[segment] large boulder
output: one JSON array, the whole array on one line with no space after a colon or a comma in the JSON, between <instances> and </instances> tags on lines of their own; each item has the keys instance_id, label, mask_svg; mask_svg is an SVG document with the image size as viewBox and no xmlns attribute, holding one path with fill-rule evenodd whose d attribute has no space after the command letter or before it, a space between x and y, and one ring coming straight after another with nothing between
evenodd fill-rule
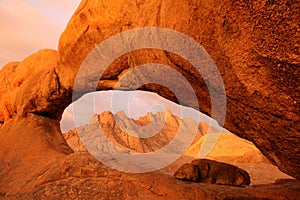
<instances>
[{"instance_id":1,"label":"large boulder","mask_svg":"<svg viewBox=\"0 0 300 200\"><path fill-rule=\"evenodd\" d=\"M174 176L178 179L189 181L196 182L200 182L201 178L200 176L199 178L200 173L199 172L199 168L196 166L189 163L187 163L183 165L174 173Z\"/></svg>"},{"instance_id":2,"label":"large boulder","mask_svg":"<svg viewBox=\"0 0 300 200\"><path fill-rule=\"evenodd\" d=\"M196 1L187 0L179 1L164 0L160 1L135 1L131 0L109 1L83 0L62 35L59 44L57 73L61 83L60 92L68 94L70 98L75 78L81 65L88 54L103 41L120 32L136 28L151 27L158 27L171 29L187 35L203 46L212 57L218 68L224 82L227 98L227 106L225 127L234 133L253 142L273 164L278 165L281 170L295 177L300 178L299 144L300 136L299 89L300 91L300 60L299 53L300 33L299 29L300 19L300 3L289 1L232 1L228 0ZM204 80L188 62L174 53L156 49L145 49L137 51L130 52L115 60L103 73L100 82L96 84L97 90L114 89L119 80L131 69L141 64L150 63L158 63L165 64L177 70L187 79L194 89L198 102L191 101L188 96L182 95L180 103L194 108L199 107L202 112L211 114L211 100ZM155 84L146 84L139 89L152 91L174 102L178 102L177 98L168 88ZM152 76L157 77L164 77L168 82L178 86L179 94L185 94L185 88L180 88L181 82L175 78L158 70ZM210 89L215 90L219 89L214 79L208 81ZM132 79L125 89L133 89L135 79ZM86 81L78 84L84 89ZM87 75L84 80L91 81ZM87 84L86 87L94 87Z\"/></svg>"},{"instance_id":3,"label":"large boulder","mask_svg":"<svg viewBox=\"0 0 300 200\"><path fill-rule=\"evenodd\" d=\"M196 182L215 184L228 185L238 186L245 185L250 185L250 177L247 171L237 167L230 164L215 161L206 159L198 159L191 162L192 163L187 163L182 166L175 172L174 176L179 179Z\"/></svg>"},{"instance_id":4,"label":"large boulder","mask_svg":"<svg viewBox=\"0 0 300 200\"><path fill-rule=\"evenodd\" d=\"M6 65L0 72L0 125L0 193L15 193L29 191L37 184L34 180L37 173L39 173L41 168L56 158L73 153L72 149L68 146L60 131L60 125L57 119L62 115L57 108L62 106L54 103L64 99L59 93L59 80L54 69L57 63L57 52L53 50L42 50L24 59L21 63L13 62Z\"/></svg>"},{"instance_id":5,"label":"large boulder","mask_svg":"<svg viewBox=\"0 0 300 200\"><path fill-rule=\"evenodd\" d=\"M49 117L53 119L58 119L61 117L63 110L60 106L64 107L62 101L64 101L64 96L60 94L59 88L60 88L59 78L56 73L55 68L57 64L57 53L55 50L45 49L37 52L29 56L21 62L11 62L4 66L0 73L0 82L2 87L0 89L0 122L4 123L16 116L25 116L29 113L33 113Z\"/></svg>"}]
</instances>

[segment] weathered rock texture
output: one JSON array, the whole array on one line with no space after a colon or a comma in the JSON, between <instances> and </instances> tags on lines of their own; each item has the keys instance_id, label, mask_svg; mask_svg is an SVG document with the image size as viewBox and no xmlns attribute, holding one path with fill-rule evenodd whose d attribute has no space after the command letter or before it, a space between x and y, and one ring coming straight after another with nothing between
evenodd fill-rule
<instances>
[{"instance_id":1,"label":"weathered rock texture","mask_svg":"<svg viewBox=\"0 0 300 200\"><path fill-rule=\"evenodd\" d=\"M112 169L102 164L89 154L85 152L77 152L70 155L71 151L66 145L60 134L58 121L34 114L28 114L28 117L17 117L0 129L1 148L0 155L1 160L0 165L0 199L79 199L181 199L230 199L235 198L239 199L260 198L283 198L295 199L299 194L299 182L293 180L262 186L254 186L250 188L240 188L220 186L216 187L199 184L191 184L178 181L167 175L160 172L154 172L142 174L137 174L123 173ZM111 122L110 117L107 122Z\"/></svg>"},{"instance_id":2,"label":"weathered rock texture","mask_svg":"<svg viewBox=\"0 0 300 200\"><path fill-rule=\"evenodd\" d=\"M175 177L179 179L196 182L208 183L212 184L231 185L239 186L244 185L250 185L250 177L248 172L235 166L225 163L215 161L206 159L197 159L199 160L194 160L190 163L187 163L180 167L174 174Z\"/></svg>"},{"instance_id":3,"label":"weathered rock texture","mask_svg":"<svg viewBox=\"0 0 300 200\"><path fill-rule=\"evenodd\" d=\"M2 125L0 128L0 190L5 193L7 192L11 193L19 191L22 187L23 192L30 188L34 187L34 183L29 181L38 173L41 167L46 165L53 159L73 152L67 144L61 134L59 123L55 118L61 114L57 109L56 98L60 99L58 78L54 69L57 64L57 55L55 50L42 50L30 56L21 62L8 63L0 72L0 120Z\"/></svg>"},{"instance_id":4,"label":"weathered rock texture","mask_svg":"<svg viewBox=\"0 0 300 200\"><path fill-rule=\"evenodd\" d=\"M56 158L73 153L73 151L67 144L61 133L59 121L54 119L61 115L57 109L58 105L54 102L61 97L59 93L59 81L54 68L57 64L57 55L55 50L42 50L30 56L21 62L8 63L0 72L0 121L2 126L0 128L0 191L3 193L8 193L12 194L21 190L24 192L29 191L38 183L30 181L40 170L44 166ZM50 117L49 113L53 113Z\"/></svg>"},{"instance_id":5,"label":"weathered rock texture","mask_svg":"<svg viewBox=\"0 0 300 200\"><path fill-rule=\"evenodd\" d=\"M63 110L59 108L61 105L60 101L64 99L60 92L60 87L59 78L56 73L55 68L57 65L57 51L45 49L37 52L20 62L12 62L3 67L0 73L0 80L1 84L0 93L0 122L5 123L17 115L21 116L25 116L29 113L33 113L49 117L55 119L57 119L61 117Z\"/></svg>"},{"instance_id":6,"label":"weathered rock texture","mask_svg":"<svg viewBox=\"0 0 300 200\"><path fill-rule=\"evenodd\" d=\"M300 173L299 148L300 133L299 90L300 70L299 44L300 4L296 1L231 1L227 0L201 1L184 0L175 2L170 0L156 1L101 1L85 0L80 5L70 21L60 40L58 55L58 64L57 72L61 81L61 92L71 91L77 71L85 58L92 49L104 40L122 31L144 27L159 27L172 29L188 35L204 47L212 57L218 67L224 82L227 96L227 111L225 127L234 133L251 141L263 152L272 163L278 165L281 170L298 178ZM145 63L162 63L172 67L182 73L192 86L198 98L200 110L210 115L210 99L204 82L201 77L184 59L169 52L148 49L129 53L118 59L105 71L97 87L98 90L114 88L116 83L124 76L128 70ZM168 99L177 102L176 96L169 90L156 84L148 84L139 89L153 91ZM197 102L190 102L189 98L184 98L181 103L192 107L196 107ZM165 79L176 85L178 81L167 75L163 75ZM209 80L210 87L214 88L214 80ZM185 88L178 89L184 94ZM161 76L161 72L156 72L156 76Z\"/></svg>"}]
</instances>

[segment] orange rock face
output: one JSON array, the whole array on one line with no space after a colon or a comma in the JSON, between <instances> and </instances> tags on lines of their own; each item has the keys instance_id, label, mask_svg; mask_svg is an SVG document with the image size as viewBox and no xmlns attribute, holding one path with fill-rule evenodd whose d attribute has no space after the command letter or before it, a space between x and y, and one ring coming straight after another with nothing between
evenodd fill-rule
<instances>
[{"instance_id":1,"label":"orange rock face","mask_svg":"<svg viewBox=\"0 0 300 200\"><path fill-rule=\"evenodd\" d=\"M0 129L0 139L1 143L0 152L0 193L9 194L18 194L32 191L34 187L41 184L37 177L43 167L45 167L54 160L58 158L61 158L66 155L73 153L72 149L68 146L60 132L59 122L55 120L33 114L28 114L26 118L22 117L16 117Z\"/></svg>"},{"instance_id":2,"label":"orange rock face","mask_svg":"<svg viewBox=\"0 0 300 200\"><path fill-rule=\"evenodd\" d=\"M70 138L70 132L65 135L74 150L79 152L74 153L68 148L59 131L59 126L57 121L34 114L29 114L26 118L22 117L18 117L2 127L0 131L1 141L5 141L1 147L0 156L1 160L0 169L0 193L4 199L29 198L47 199L60 198L66 198L119 199L139 199L143 198L152 199L171 199L178 198L187 199L244 198L274 198L280 196L286 196L293 199L299 195L298 182L293 181L279 182L273 185L259 186L254 186L251 188L231 188L220 186L216 187L199 184L191 184L178 181L168 175L162 170L158 172L140 173L125 173L110 168L102 164L89 154L80 149L76 149L79 139L74 140L74 135ZM150 124L149 120L144 117L139 120L139 124ZM107 122L102 126L107 126L114 123L113 118L108 117ZM125 164L129 167L128 163L124 163L116 161L120 166ZM109 115L108 111L101 116ZM129 118L123 122L128 123ZM88 130L88 127L80 127ZM119 117L124 116L119 113Z\"/></svg>"},{"instance_id":3,"label":"orange rock face","mask_svg":"<svg viewBox=\"0 0 300 200\"><path fill-rule=\"evenodd\" d=\"M213 185L208 185L201 183L189 183L181 181L169 176L164 175L158 172L154 172L142 174L138 174L122 173L107 167L88 154L80 153L76 153L55 159L45 167L40 167L40 171L32 179L33 182L40 182L32 190L13 195L7 194L3 197L4 192L1 192L0 199L80 199L163 199L209 199L254 199L275 199L279 198L296 199L299 194L299 181L293 180L280 181L275 184L245 188L229 186Z\"/></svg>"}]
</instances>

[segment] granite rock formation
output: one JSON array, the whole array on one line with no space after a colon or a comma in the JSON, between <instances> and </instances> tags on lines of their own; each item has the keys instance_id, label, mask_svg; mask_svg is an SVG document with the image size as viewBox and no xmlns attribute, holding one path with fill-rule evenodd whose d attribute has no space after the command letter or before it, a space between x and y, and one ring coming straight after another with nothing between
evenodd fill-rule
<instances>
[{"instance_id":1,"label":"granite rock formation","mask_svg":"<svg viewBox=\"0 0 300 200\"><path fill-rule=\"evenodd\" d=\"M298 2L290 1L234 1L193 1L187 0L175 2L170 0L158 1L102 1L84 0L76 11L60 39L58 54L58 64L57 73L60 78L61 88L61 94L70 94L79 68L89 52L103 41L120 32L136 28L151 27L157 27L166 28L181 32L192 38L205 48L216 64L224 82L227 99L227 105L225 127L234 133L253 142L273 164L278 165L281 170L299 179L300 170L299 155L300 128L299 97L300 70L299 43L300 6ZM116 84L123 78L128 71L139 65L147 63L157 63L166 64L181 73L192 86L199 102L191 102L188 95L182 95L180 103L194 108L199 107L202 112L211 114L211 102L205 81L186 60L170 52L154 49L143 49L128 53L114 61L103 73L101 79L97 85L97 90L117 88ZM153 84L146 84L139 89L152 91L177 103L178 99L168 88ZM217 85L212 77L208 77L208 86L214 90L218 90ZM180 85L175 77L163 76L168 82ZM129 84L123 83L129 89L135 85L133 80ZM179 94L185 94L185 88L178 88ZM155 77L161 76L162 72L158 71L153 73Z\"/></svg>"},{"instance_id":2,"label":"granite rock formation","mask_svg":"<svg viewBox=\"0 0 300 200\"><path fill-rule=\"evenodd\" d=\"M1 84L0 93L0 122L5 123L17 116L22 116L26 117L27 114L32 113L48 117L55 120L61 116L63 111L59 112L58 106L60 108L59 102L62 97L59 90L60 87L59 78L56 73L55 68L57 65L57 51L46 49L37 52L23 60L22 62L11 62L4 66L0 73L0 80Z\"/></svg>"},{"instance_id":3,"label":"granite rock formation","mask_svg":"<svg viewBox=\"0 0 300 200\"><path fill-rule=\"evenodd\" d=\"M60 39L57 58L54 52L44 54L51 54L43 57L41 52L33 55L21 63L9 63L1 72L1 77L6 77L8 73L19 75L9 77L12 82L2 78L1 83L1 97L0 124L5 124L16 115L25 115L29 112L59 120L63 111L71 102L74 82L79 69L89 52L104 40L118 33L135 28L152 27L168 28L182 33L192 38L205 48L216 64L224 82L227 99L227 105L225 127L234 133L253 142L273 164L277 165L282 171L298 178L300 173L299 152L300 123L299 104L299 21L299 3L293 2L269 1L233 2L228 0L224 1L211 1L199 2L186 0L175 3L169 0L144 2L130 1L104 1L84 0L74 14ZM119 88L118 82L125 76L127 72L139 65L147 63L158 63L165 64L176 70L185 77L192 87L199 102L191 101L184 87L180 88L181 82L171 76L163 76L166 81L173 85L180 85L177 89L180 96L181 104L200 109L204 113L211 114L211 103L207 86L213 91L219 91L218 84L211 75L208 80L204 80L187 61L171 52L155 49L142 49L142 50L130 52L116 59L103 73L100 81L96 80L97 85L90 85L90 72L82 71L83 79L77 83L79 89L72 98L77 99L87 91ZM166 86L154 84L145 84L138 89L153 91L164 97L178 103L178 97ZM123 81L124 89L134 89L136 79L131 79L128 83ZM161 77L162 71L152 71L152 77ZM37 61L31 63L32 59ZM18 91L18 98L15 97ZM93 77L97 77L97 73Z\"/></svg>"},{"instance_id":4,"label":"granite rock formation","mask_svg":"<svg viewBox=\"0 0 300 200\"><path fill-rule=\"evenodd\" d=\"M63 163L75 165L71 160L83 159L80 154L72 154L72 150L67 145L59 129L59 121L64 110L71 102L75 79L81 65L90 51L103 41L118 33L135 28L152 27L168 28L182 33L192 38L205 48L216 64L224 82L227 99L225 127L237 135L252 141L273 164L278 166L281 170L299 179L300 172L299 149L300 134L299 93L300 76L299 37L300 4L296 1L232 1L228 0L200 1L184 0L175 2L170 0L156 1L109 1L83 0L67 26L60 39L58 52L51 50L42 50L30 56L21 62L8 63L0 72L0 197L23 194L39 198L54 198L59 190L63 196L74 190L78 191L81 184L98 186L103 185L101 177L94 182L94 175L90 175L76 186L68 184L75 180L64 177ZM78 87L73 98L77 99L86 92L94 90L121 89L134 89L139 80L143 80L143 73L127 82L122 82L121 88L118 84L125 77L126 73L144 63L159 63L167 65L181 74L191 85L197 98L198 102L191 101L180 81L173 77L158 70L148 74L154 77L160 77L168 83L177 87L178 97L166 86L155 84L145 84L137 89L155 92L172 101L198 109L211 115L211 101L207 87L216 92L220 89L217 81L213 79L213 75L204 79L189 62L174 53L156 49L143 49L128 53L118 58L104 71L100 80L92 79L92 83L96 82L96 87L88 82L97 75L83 70L83 78L76 83ZM290 186L290 182L280 182L274 185L254 189L256 193L248 194L248 190L235 189L228 195L228 188L210 188L210 193L206 188L199 191L200 186L186 184L163 177L166 182L174 184L174 188L163 186L152 187L159 178L146 174L144 179L149 181L144 193L161 198L174 198L174 191L180 191L175 197L185 197L187 188L191 191L191 197L212 199L215 191L222 197L230 198L271 197L266 192L267 187L275 197L285 194L294 199L298 196L297 187L290 187L285 190L278 189L277 185ZM144 175L128 176L127 181L132 181L144 188L138 180ZM41 179L48 169L55 169L57 173L52 174L49 179ZM112 177L122 181L122 174L112 172ZM56 184L61 184L54 194L50 192ZM126 195L129 185L122 194L115 191L114 195ZM98 163L94 165L102 170L103 165ZM25 197L11 196L12 199ZM300 183L296 181L291 182L296 185ZM104 53L111 52L108 48ZM70 190L63 190L64 186Z\"/></svg>"},{"instance_id":5,"label":"granite rock formation","mask_svg":"<svg viewBox=\"0 0 300 200\"><path fill-rule=\"evenodd\" d=\"M32 188L36 183L30 181L40 170L44 166L56 158L73 153L73 151L67 144L61 133L59 121L55 118L62 113L56 113L55 116L47 116L49 112L55 113L53 109L57 108L57 104L52 102L59 97L60 99L59 90L58 78L54 69L57 64L57 53L53 50L41 50L19 63L15 62L7 64L0 72L0 80L1 84L0 95L0 120L2 125L0 128L0 191L6 193L13 193L22 190L24 193L28 188Z\"/></svg>"}]
</instances>

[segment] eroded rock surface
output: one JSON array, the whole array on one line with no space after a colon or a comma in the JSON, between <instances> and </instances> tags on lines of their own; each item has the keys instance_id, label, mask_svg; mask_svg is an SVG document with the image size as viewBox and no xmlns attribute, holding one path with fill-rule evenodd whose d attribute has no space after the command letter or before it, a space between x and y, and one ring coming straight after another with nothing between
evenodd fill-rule
<instances>
[{"instance_id":1,"label":"eroded rock surface","mask_svg":"<svg viewBox=\"0 0 300 200\"><path fill-rule=\"evenodd\" d=\"M9 194L19 194L33 190L33 188L41 184L37 178L41 172L41 168L48 166L54 159L61 158L74 152L72 150L67 144L60 131L59 122L55 120L33 114L28 114L26 118L20 116L16 117L8 123L1 127L0 132L0 193Z\"/></svg>"},{"instance_id":2,"label":"eroded rock surface","mask_svg":"<svg viewBox=\"0 0 300 200\"><path fill-rule=\"evenodd\" d=\"M40 167L39 172L32 176L31 182L39 183L33 189L16 194L5 193L1 191L0 199L81 199L154 199L209 199L296 199L299 195L299 181L295 180L282 180L274 184L257 186L246 188L218 185L211 185L200 183L194 183L184 182L158 172L144 173L143 174L125 173L112 169L102 164L89 154L77 152L73 154L52 160L48 165Z\"/></svg>"}]
</instances>

